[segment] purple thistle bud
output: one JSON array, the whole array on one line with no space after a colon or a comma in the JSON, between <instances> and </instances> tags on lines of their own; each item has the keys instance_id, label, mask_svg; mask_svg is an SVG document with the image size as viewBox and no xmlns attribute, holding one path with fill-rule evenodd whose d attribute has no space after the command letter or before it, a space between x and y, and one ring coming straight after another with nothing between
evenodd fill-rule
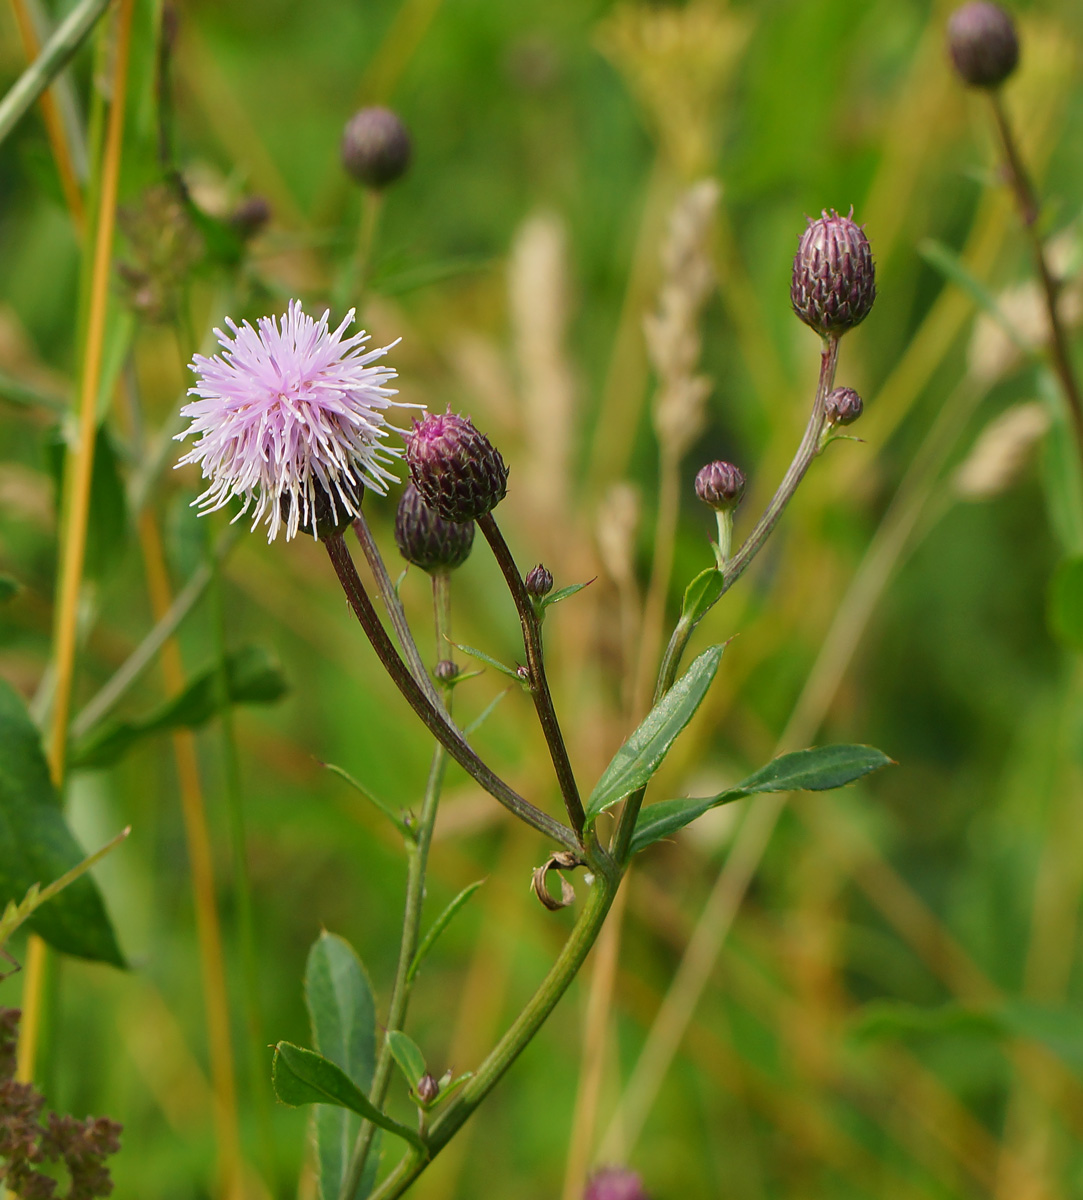
<instances>
[{"instance_id":1,"label":"purple thistle bud","mask_svg":"<svg viewBox=\"0 0 1083 1200\"><path fill-rule=\"evenodd\" d=\"M434 1102L440 1093L440 1086L437 1080L430 1074L426 1073L419 1080L416 1087L416 1092L419 1100L426 1105Z\"/></svg>"},{"instance_id":2,"label":"purple thistle bud","mask_svg":"<svg viewBox=\"0 0 1083 1200\"><path fill-rule=\"evenodd\" d=\"M475 520L491 511L505 496L508 471L499 452L469 419L449 412L442 415L429 414L421 421L415 420L413 428L406 436L406 458L414 484L426 502L446 520L463 523Z\"/></svg>"},{"instance_id":3,"label":"purple thistle bud","mask_svg":"<svg viewBox=\"0 0 1083 1200\"><path fill-rule=\"evenodd\" d=\"M739 504L743 494L746 481L743 472L733 464L722 461L715 461L704 466L697 474L695 481L695 490L699 499L716 511L734 510Z\"/></svg>"},{"instance_id":4,"label":"purple thistle bud","mask_svg":"<svg viewBox=\"0 0 1083 1200\"><path fill-rule=\"evenodd\" d=\"M381 189L399 179L408 168L412 155L412 143L407 129L397 114L385 107L374 106L360 109L345 126L341 147L341 157L344 168L355 181L370 188Z\"/></svg>"},{"instance_id":5,"label":"purple thistle bud","mask_svg":"<svg viewBox=\"0 0 1083 1200\"><path fill-rule=\"evenodd\" d=\"M957 8L949 20L947 43L956 72L969 87L996 88L1012 74L1019 62L1019 43L1012 17L999 5L981 0Z\"/></svg>"},{"instance_id":6,"label":"purple thistle bud","mask_svg":"<svg viewBox=\"0 0 1083 1200\"><path fill-rule=\"evenodd\" d=\"M848 217L841 217L834 210L824 211L820 219L810 221L800 240L793 266L791 297L793 309L800 319L823 336L839 336L863 321L870 311L876 296L874 266L869 243L863 229Z\"/></svg>"},{"instance_id":7,"label":"purple thistle bud","mask_svg":"<svg viewBox=\"0 0 1083 1200\"><path fill-rule=\"evenodd\" d=\"M650 1200L637 1173L625 1168L603 1168L595 1173L588 1182L583 1200Z\"/></svg>"},{"instance_id":8,"label":"purple thistle bud","mask_svg":"<svg viewBox=\"0 0 1083 1200\"><path fill-rule=\"evenodd\" d=\"M432 573L452 570L462 565L470 555L474 536L474 522L458 523L446 520L427 504L413 484L409 484L400 499L396 514L394 534L396 543L403 557L412 564Z\"/></svg>"},{"instance_id":9,"label":"purple thistle bud","mask_svg":"<svg viewBox=\"0 0 1083 1200\"><path fill-rule=\"evenodd\" d=\"M272 214L270 205L267 199L261 195L255 194L247 197L238 204L228 218L229 224L245 239L255 236L266 226Z\"/></svg>"},{"instance_id":10,"label":"purple thistle bud","mask_svg":"<svg viewBox=\"0 0 1083 1200\"><path fill-rule=\"evenodd\" d=\"M434 675L439 682L444 683L448 683L458 675L459 671L458 665L454 661L447 659L438 661L434 669Z\"/></svg>"},{"instance_id":11,"label":"purple thistle bud","mask_svg":"<svg viewBox=\"0 0 1083 1200\"><path fill-rule=\"evenodd\" d=\"M555 581L550 571L543 564L538 564L527 575L525 581L525 589L532 598L539 599L543 598L551 592Z\"/></svg>"},{"instance_id":12,"label":"purple thistle bud","mask_svg":"<svg viewBox=\"0 0 1083 1200\"><path fill-rule=\"evenodd\" d=\"M859 394L852 388L840 387L833 390L828 396L825 402L825 409L828 424L834 426L844 426L852 424L861 416L863 409L863 402Z\"/></svg>"}]
</instances>

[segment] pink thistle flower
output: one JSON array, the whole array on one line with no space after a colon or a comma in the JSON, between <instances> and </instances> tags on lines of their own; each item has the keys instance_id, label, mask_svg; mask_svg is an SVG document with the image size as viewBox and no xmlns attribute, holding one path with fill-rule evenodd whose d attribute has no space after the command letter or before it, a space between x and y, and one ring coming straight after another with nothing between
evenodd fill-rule
<instances>
[{"instance_id":1,"label":"pink thistle flower","mask_svg":"<svg viewBox=\"0 0 1083 1200\"><path fill-rule=\"evenodd\" d=\"M198 379L188 394L199 397L180 410L192 423L177 439L198 433L199 438L177 465L197 464L210 484L194 503L205 513L219 510L234 497L245 498L239 517L252 508L252 530L265 520L271 542L284 524L288 541L303 527L315 529L317 500L329 506L334 522L358 516L365 486L383 495L395 477L384 467L402 452L383 443L389 427L383 414L397 391L383 385L396 376L394 368L371 365L392 347L364 350L369 335L364 330L348 337L342 336L355 317L352 308L338 328L330 332L327 311L318 322L304 313L300 301L292 301L282 318L261 317L255 329L246 321L240 327L227 318L232 337L218 329L214 331L225 353L210 358L196 354L190 364Z\"/></svg>"}]
</instances>

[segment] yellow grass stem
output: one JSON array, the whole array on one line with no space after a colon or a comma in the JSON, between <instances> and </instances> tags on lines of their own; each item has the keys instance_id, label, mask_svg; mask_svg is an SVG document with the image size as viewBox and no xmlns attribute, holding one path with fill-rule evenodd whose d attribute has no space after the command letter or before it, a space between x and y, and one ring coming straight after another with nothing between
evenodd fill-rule
<instances>
[{"instance_id":1,"label":"yellow grass stem","mask_svg":"<svg viewBox=\"0 0 1083 1200\"><path fill-rule=\"evenodd\" d=\"M79 601L85 555L97 417L97 399L100 381L124 122L133 0L120 0L111 104L104 152L97 225L94 240L89 315L79 398L79 424L76 444L69 451L65 466L64 508L54 640L55 688L48 752L50 775L59 788L65 775L68 724L75 663ZM30 1080L33 1071L39 1034L45 948L35 934L29 938L19 1079Z\"/></svg>"},{"instance_id":2,"label":"yellow grass stem","mask_svg":"<svg viewBox=\"0 0 1083 1200\"><path fill-rule=\"evenodd\" d=\"M194 735L188 730L176 730L173 739L188 856L191 871L214 1100L219 1176L222 1193L228 1198L242 1195L241 1152L234 1064L230 1030L229 1005L219 918L216 903L212 854ZM157 621L168 611L172 597L160 535L153 512L143 511L138 527L153 615ZM171 637L161 649L162 670L168 694L175 695L184 689L185 676L178 643Z\"/></svg>"},{"instance_id":3,"label":"yellow grass stem","mask_svg":"<svg viewBox=\"0 0 1083 1200\"><path fill-rule=\"evenodd\" d=\"M58 172L63 193L77 234L81 237L85 222L85 207L82 193L74 167L67 136L53 92L50 87L41 95L38 102L49 143ZM24 0L11 0L13 11L28 62L33 62L40 52L41 46L31 15Z\"/></svg>"}]
</instances>

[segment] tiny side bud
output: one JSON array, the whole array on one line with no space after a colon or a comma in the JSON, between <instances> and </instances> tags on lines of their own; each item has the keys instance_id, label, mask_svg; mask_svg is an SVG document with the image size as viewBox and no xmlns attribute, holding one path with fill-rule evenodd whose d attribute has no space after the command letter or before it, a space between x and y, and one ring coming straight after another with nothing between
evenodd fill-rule
<instances>
[{"instance_id":1,"label":"tiny side bud","mask_svg":"<svg viewBox=\"0 0 1083 1200\"><path fill-rule=\"evenodd\" d=\"M440 1084L431 1074L427 1073L419 1079L416 1088L416 1092L419 1100L426 1105L434 1102L440 1093Z\"/></svg>"},{"instance_id":2,"label":"tiny side bud","mask_svg":"<svg viewBox=\"0 0 1083 1200\"><path fill-rule=\"evenodd\" d=\"M429 414L421 421L415 420L413 429L406 434L406 459L413 483L427 504L446 520L461 523L473 521L491 511L505 496L508 471L498 450L468 419L449 411L444 414Z\"/></svg>"},{"instance_id":3,"label":"tiny side bud","mask_svg":"<svg viewBox=\"0 0 1083 1200\"><path fill-rule=\"evenodd\" d=\"M744 474L739 468L729 462L715 461L704 466L697 474L695 481L695 490L699 499L716 511L730 511L737 507L743 495L746 482Z\"/></svg>"},{"instance_id":4,"label":"tiny side bud","mask_svg":"<svg viewBox=\"0 0 1083 1200\"><path fill-rule=\"evenodd\" d=\"M535 599L542 599L552 591L554 580L550 571L542 564L538 564L527 575L525 581L525 587L528 594Z\"/></svg>"},{"instance_id":5,"label":"tiny side bud","mask_svg":"<svg viewBox=\"0 0 1083 1200\"><path fill-rule=\"evenodd\" d=\"M341 147L341 156L344 169L356 181L366 187L381 189L398 180L408 168L412 155L412 143L407 129L396 113L386 107L372 106L359 110L345 126Z\"/></svg>"},{"instance_id":6,"label":"tiny side bud","mask_svg":"<svg viewBox=\"0 0 1083 1200\"><path fill-rule=\"evenodd\" d=\"M434 668L434 674L437 680L442 683L447 683L454 679L459 674L459 669L456 663L451 660L444 659L439 661Z\"/></svg>"},{"instance_id":7,"label":"tiny side bud","mask_svg":"<svg viewBox=\"0 0 1083 1200\"><path fill-rule=\"evenodd\" d=\"M791 285L791 304L797 316L821 335L837 337L859 324L868 316L876 296L875 273L870 244L862 228L849 217L843 217L833 211L824 211L820 219L810 221L802 237L794 260Z\"/></svg>"},{"instance_id":8,"label":"tiny side bud","mask_svg":"<svg viewBox=\"0 0 1083 1200\"><path fill-rule=\"evenodd\" d=\"M977 0L958 9L949 18L947 40L949 52L956 71L963 81L970 86L989 89L998 87L1014 72L1019 60L1019 43L1013 20L1003 8L986 0Z\"/></svg>"},{"instance_id":9,"label":"tiny side bud","mask_svg":"<svg viewBox=\"0 0 1083 1200\"><path fill-rule=\"evenodd\" d=\"M833 390L828 396L825 403L826 416L829 426L846 426L851 424L859 418L863 411L863 401L855 389L844 387L840 387Z\"/></svg>"}]
</instances>

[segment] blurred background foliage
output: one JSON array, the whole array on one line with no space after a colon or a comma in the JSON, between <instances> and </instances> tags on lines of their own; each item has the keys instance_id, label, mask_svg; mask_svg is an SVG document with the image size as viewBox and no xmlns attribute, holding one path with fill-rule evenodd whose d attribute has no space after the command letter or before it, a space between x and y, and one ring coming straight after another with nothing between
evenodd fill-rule
<instances>
[{"instance_id":1,"label":"blurred background foliage","mask_svg":"<svg viewBox=\"0 0 1083 1200\"><path fill-rule=\"evenodd\" d=\"M147 468L189 382L182 364L220 321L282 311L291 295L339 320L363 199L338 166L340 130L359 103L392 103L413 132L415 163L384 200L361 317L378 345L394 340L403 401L469 412L513 467L502 523L522 566L543 559L561 585L599 577L547 621L552 680L582 781L597 777L637 708L635 653L675 617L686 580L709 563L713 521L690 489L697 467L718 456L741 464L751 480L737 528L750 528L796 447L815 385L817 341L789 312L789 264L806 215L853 206L877 257L879 298L869 321L844 340L839 379L866 397L859 442L835 445L816 463L759 564L709 617L698 641L732 638L714 693L660 775L655 797L723 787L782 748L841 740L880 745L900 766L840 794L797 797L787 809L721 810L641 861L604 949L489 1104L415 1189L420 1200L493 1195L574 1200L586 1162L628 1160L656 1197L1058 1198L1083 1194L1083 1034L1078 917L1082 886L1080 664L1047 630L1047 581L1074 537L1040 374L937 266L928 238L954 251L1028 330L1027 255L1008 196L996 183L987 114L949 72L941 33L951 5L920 0L692 0L687 5L475 0L192 2L177 6L166 133L203 227L162 188L156 4L136 2L110 342L114 351L96 479L76 713L155 625L146 572L159 536L173 590L196 572L223 523L192 518L193 475ZM323 762L338 764L397 807L419 803L429 746L355 628L318 547L241 535L224 561L225 642L263 647L289 684L283 700L236 710L259 1013L244 998L235 825L224 800L229 762L214 722L196 735L225 951L246 1196L315 1196L304 1112L272 1104L267 1043L308 1038L300 980L308 947L323 927L355 944L385 1004L400 924L403 858L392 829ZM37 1077L56 1108L124 1121L115 1194L169 1200L222 1194L224 1111L216 1104L174 744L147 737L113 765L76 770L67 789L72 824L89 850L130 821L133 836L96 871L131 971L50 957ZM20 584L0 613L0 675L33 697L49 660L56 553L57 406L70 403L80 355L84 256L37 109L0 150L0 571ZM435 950L417 991L410 1029L437 1068L470 1069L517 1010L558 947L571 917L543 912L526 885L545 850L454 769L437 829L428 897L433 912L473 879L488 879ZM1037 0L1017 8L1024 62L1006 91L1065 274L1079 269L1083 11L1074 0ZM700 322L709 420L667 465L656 444L643 317L655 308L671 211L688 187L707 177L722 188L708 238L716 281ZM519 626L491 559L480 548L456 578L454 626L462 640L515 661ZM526 696L511 693L478 733L478 746L521 791L559 810ZM60 107L88 117L92 162L112 45L108 23L69 69ZM212 668L220 651L213 608L201 601L178 629L185 676ZM120 702L119 717L141 719L173 690L151 669ZM11 10L0 9L0 84L7 88L27 61ZM224 218L249 195L267 199L271 220L245 244ZM427 582L412 572L402 594L429 654ZM492 670L458 692L464 722L504 687ZM371 498L369 517L391 560L394 499ZM651 583L658 531L674 569ZM665 516L667 470L680 487L676 525ZM18 1004L18 974L0 998Z\"/></svg>"}]
</instances>

